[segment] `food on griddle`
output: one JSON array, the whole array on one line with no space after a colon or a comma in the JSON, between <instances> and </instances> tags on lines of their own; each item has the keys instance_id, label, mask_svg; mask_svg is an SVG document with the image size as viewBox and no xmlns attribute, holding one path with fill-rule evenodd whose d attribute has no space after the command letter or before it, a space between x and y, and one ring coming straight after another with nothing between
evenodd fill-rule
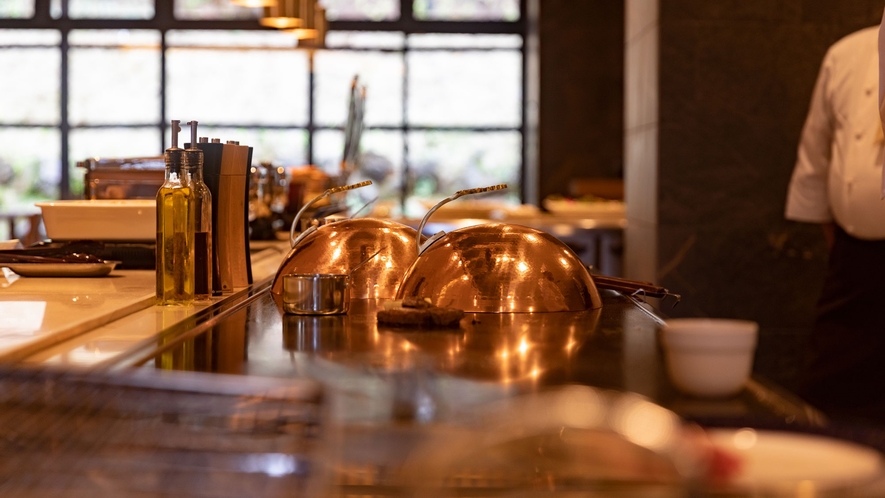
<instances>
[{"instance_id":1,"label":"food on griddle","mask_svg":"<svg viewBox=\"0 0 885 498\"><path fill-rule=\"evenodd\" d=\"M427 328L455 328L460 326L460 321L464 315L464 311L459 309L432 305L429 300L411 297L407 297L401 301L394 301L386 304L384 309L378 311L377 316L378 323L393 326Z\"/></svg>"}]
</instances>

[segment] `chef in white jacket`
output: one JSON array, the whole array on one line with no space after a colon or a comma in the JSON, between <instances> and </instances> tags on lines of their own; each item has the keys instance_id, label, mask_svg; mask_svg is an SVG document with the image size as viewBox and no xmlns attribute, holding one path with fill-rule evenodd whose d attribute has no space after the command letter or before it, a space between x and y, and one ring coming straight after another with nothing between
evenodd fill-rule
<instances>
[{"instance_id":1,"label":"chef in white jacket","mask_svg":"<svg viewBox=\"0 0 885 498\"><path fill-rule=\"evenodd\" d=\"M788 220L821 224L830 251L825 281L817 306L810 347L811 356L803 376L800 395L831 414L848 416L866 412L878 405L885 407L885 314L881 311L885 300L885 203L882 199L883 134L879 111L880 90L879 27L870 27L848 35L830 47L822 63L799 144L797 159L787 193L785 215Z\"/></svg>"}]
</instances>

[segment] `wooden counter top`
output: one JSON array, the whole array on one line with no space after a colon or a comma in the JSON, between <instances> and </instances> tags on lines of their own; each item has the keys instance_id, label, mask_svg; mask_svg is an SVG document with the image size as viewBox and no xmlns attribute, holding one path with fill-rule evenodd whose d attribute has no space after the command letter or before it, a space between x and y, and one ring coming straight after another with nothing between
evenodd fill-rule
<instances>
[{"instance_id":1,"label":"wooden counter top","mask_svg":"<svg viewBox=\"0 0 885 498\"><path fill-rule=\"evenodd\" d=\"M150 270L114 270L106 277L88 278L21 277L3 267L0 271L0 357L0 364L16 361L86 333L103 335L114 329L124 336L136 340L155 335L165 328L194 316L244 290L240 288L234 293L188 307L155 306L155 273ZM254 282L259 282L271 278L276 272L282 253L288 248L284 243L264 244L252 257ZM100 357L102 352L93 350L87 356ZM117 343L115 347L125 347L123 343Z\"/></svg>"}]
</instances>

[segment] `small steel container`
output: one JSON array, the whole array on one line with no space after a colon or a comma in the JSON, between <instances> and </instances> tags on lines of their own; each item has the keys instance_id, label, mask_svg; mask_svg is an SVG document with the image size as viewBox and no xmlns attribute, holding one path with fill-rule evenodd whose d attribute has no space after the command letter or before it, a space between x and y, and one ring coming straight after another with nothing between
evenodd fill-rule
<instances>
[{"instance_id":1,"label":"small steel container","mask_svg":"<svg viewBox=\"0 0 885 498\"><path fill-rule=\"evenodd\" d=\"M350 296L350 277L346 274L289 274L283 276L283 291L282 295L283 309L286 313L301 315L326 315L343 314L348 311Z\"/></svg>"}]
</instances>

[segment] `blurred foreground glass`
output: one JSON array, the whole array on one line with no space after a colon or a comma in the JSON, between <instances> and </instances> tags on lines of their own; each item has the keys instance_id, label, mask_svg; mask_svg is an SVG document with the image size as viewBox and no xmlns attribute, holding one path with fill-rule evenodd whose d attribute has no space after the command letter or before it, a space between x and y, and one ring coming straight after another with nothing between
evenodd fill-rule
<instances>
[{"instance_id":1,"label":"blurred foreground glass","mask_svg":"<svg viewBox=\"0 0 885 498\"><path fill-rule=\"evenodd\" d=\"M160 121L160 32L149 30L73 30L70 34L69 71L69 121L72 125L89 124L151 124Z\"/></svg>"},{"instance_id":2,"label":"blurred foreground glass","mask_svg":"<svg viewBox=\"0 0 885 498\"><path fill-rule=\"evenodd\" d=\"M308 56L304 50L292 50L296 40L284 33L219 31L207 32L171 31L168 38L166 95L166 115L198 120L202 123L222 124L229 123L298 126L306 126L308 118Z\"/></svg>"}]
</instances>

